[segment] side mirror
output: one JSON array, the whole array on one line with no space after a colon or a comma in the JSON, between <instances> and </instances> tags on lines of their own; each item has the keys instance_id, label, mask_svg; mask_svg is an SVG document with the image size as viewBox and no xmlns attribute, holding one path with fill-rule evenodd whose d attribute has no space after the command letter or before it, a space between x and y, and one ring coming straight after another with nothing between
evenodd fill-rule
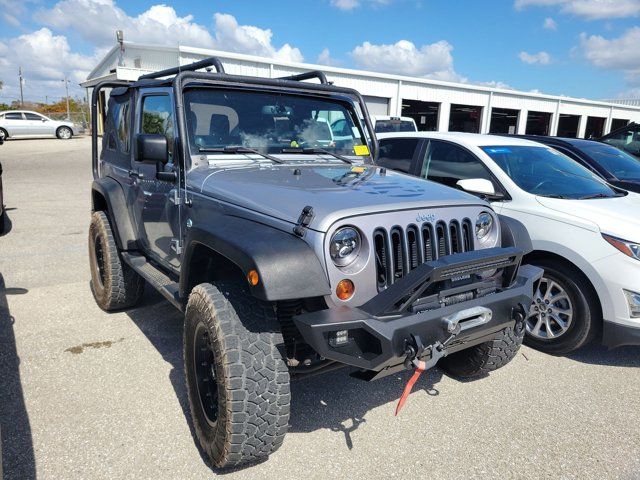
<instances>
[{"instance_id":1,"label":"side mirror","mask_svg":"<svg viewBox=\"0 0 640 480\"><path fill-rule=\"evenodd\" d=\"M475 178L471 179L466 179L460 180L455 184L465 191L474 194L485 195L495 197L496 193L494 185L490 180L479 178Z\"/></svg>"},{"instance_id":2,"label":"side mirror","mask_svg":"<svg viewBox=\"0 0 640 480\"><path fill-rule=\"evenodd\" d=\"M136 160L139 162L150 163L166 165L168 162L168 145L166 137L164 135L156 134L137 134L137 151Z\"/></svg>"},{"instance_id":3,"label":"side mirror","mask_svg":"<svg viewBox=\"0 0 640 480\"><path fill-rule=\"evenodd\" d=\"M48 119L44 118L42 118L42 121L43 123L48 121Z\"/></svg>"}]
</instances>

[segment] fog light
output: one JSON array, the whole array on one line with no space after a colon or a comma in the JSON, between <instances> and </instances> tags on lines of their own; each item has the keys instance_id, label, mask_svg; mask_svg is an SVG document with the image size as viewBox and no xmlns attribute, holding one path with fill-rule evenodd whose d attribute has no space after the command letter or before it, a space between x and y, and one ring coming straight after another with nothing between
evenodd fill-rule
<instances>
[{"instance_id":1,"label":"fog light","mask_svg":"<svg viewBox=\"0 0 640 480\"><path fill-rule=\"evenodd\" d=\"M640 293L624 290L624 293L627 299L628 304L631 318L640 318Z\"/></svg>"},{"instance_id":2,"label":"fog light","mask_svg":"<svg viewBox=\"0 0 640 480\"><path fill-rule=\"evenodd\" d=\"M339 331L333 332L329 334L329 344L333 347L337 347L345 345L349 343L349 339L348 330L343 330Z\"/></svg>"},{"instance_id":3,"label":"fog light","mask_svg":"<svg viewBox=\"0 0 640 480\"><path fill-rule=\"evenodd\" d=\"M348 279L342 279L338 284L336 288L336 296L341 300L345 301L352 297L355 291L355 287L352 281Z\"/></svg>"}]
</instances>

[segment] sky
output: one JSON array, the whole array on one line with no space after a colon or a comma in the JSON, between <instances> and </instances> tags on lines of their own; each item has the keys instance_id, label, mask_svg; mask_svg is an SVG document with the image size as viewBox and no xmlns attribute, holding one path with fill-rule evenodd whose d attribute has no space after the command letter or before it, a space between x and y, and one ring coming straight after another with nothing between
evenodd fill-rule
<instances>
[{"instance_id":1,"label":"sky","mask_svg":"<svg viewBox=\"0 0 640 480\"><path fill-rule=\"evenodd\" d=\"M343 67L595 99L620 98L640 98L640 0L219 0L161 3L137 0L0 0L0 79L4 84L0 94L0 103L9 103L19 97L18 68L23 69L25 100L53 102L64 96L64 77L69 78L70 94L84 96L79 84L115 43L115 30L122 29L126 40L148 44L206 47L279 59Z\"/></svg>"}]
</instances>

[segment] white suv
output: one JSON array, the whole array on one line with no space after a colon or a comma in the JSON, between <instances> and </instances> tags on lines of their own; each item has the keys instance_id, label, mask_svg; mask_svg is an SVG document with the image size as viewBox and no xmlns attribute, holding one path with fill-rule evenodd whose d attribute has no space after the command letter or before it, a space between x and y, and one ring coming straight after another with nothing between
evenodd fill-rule
<instances>
[{"instance_id":1,"label":"white suv","mask_svg":"<svg viewBox=\"0 0 640 480\"><path fill-rule=\"evenodd\" d=\"M610 347L640 343L640 195L616 189L574 161L553 149L529 140L463 133L418 132L379 135L380 147L379 164L477 194L490 200L496 212L519 220L527 227L535 250L525 260L546 270L527 322L527 344L544 351L559 354L575 350L603 333L603 343Z\"/></svg>"},{"instance_id":2,"label":"white suv","mask_svg":"<svg viewBox=\"0 0 640 480\"><path fill-rule=\"evenodd\" d=\"M70 139L73 135L77 135L84 132L83 127L70 121L60 121L54 120L39 113L31 111L19 111L14 110L8 111L0 112L0 136L3 140L7 138L15 138L38 137L54 136L61 139Z\"/></svg>"}]
</instances>

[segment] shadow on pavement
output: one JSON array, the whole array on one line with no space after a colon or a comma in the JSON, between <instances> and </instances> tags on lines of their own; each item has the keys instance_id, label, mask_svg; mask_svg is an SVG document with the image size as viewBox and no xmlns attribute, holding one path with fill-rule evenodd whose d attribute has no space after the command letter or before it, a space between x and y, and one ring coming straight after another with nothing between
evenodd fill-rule
<instances>
[{"instance_id":1,"label":"shadow on pavement","mask_svg":"<svg viewBox=\"0 0 640 480\"><path fill-rule=\"evenodd\" d=\"M12 223L9 215L8 212L12 210L15 210L15 208L5 208L4 215L4 229L0 234L0 238L5 236L9 234L11 232L12 228Z\"/></svg>"},{"instance_id":2,"label":"shadow on pavement","mask_svg":"<svg viewBox=\"0 0 640 480\"><path fill-rule=\"evenodd\" d=\"M2 274L0 274L0 425L1 461L0 476L7 480L12 479L27 480L36 478L35 461L31 430L28 414L25 403L20 376L20 360L17 350L14 328L15 319L10 314L6 295L13 295L26 294L28 290L21 288L6 288Z\"/></svg>"},{"instance_id":3,"label":"shadow on pavement","mask_svg":"<svg viewBox=\"0 0 640 480\"><path fill-rule=\"evenodd\" d=\"M615 348L610 350L601 345L594 344L582 348L575 352L567 355L567 358L583 363L595 365L629 367L640 367L640 346L627 346Z\"/></svg>"},{"instance_id":4,"label":"shadow on pavement","mask_svg":"<svg viewBox=\"0 0 640 480\"><path fill-rule=\"evenodd\" d=\"M349 368L343 368L292 382L292 403L290 423L290 432L310 432L322 429L328 429L344 436L346 447L350 449L355 448L350 434L366 421L365 417L368 411L384 404L397 402L410 376L409 372L393 375L374 382L368 383L349 377ZM157 293L149 289L145 294L142 304L138 308L126 312L132 320L145 335L166 361L172 365L170 380L196 445L197 443L191 422L183 368L182 341L183 315L166 301ZM413 389L414 393L420 390L426 390L429 395L439 395L439 391L433 387L442 379L442 371L437 368L423 374ZM201 450L202 461L209 463ZM393 409L389 409L389 414L393 416Z\"/></svg>"}]
</instances>

